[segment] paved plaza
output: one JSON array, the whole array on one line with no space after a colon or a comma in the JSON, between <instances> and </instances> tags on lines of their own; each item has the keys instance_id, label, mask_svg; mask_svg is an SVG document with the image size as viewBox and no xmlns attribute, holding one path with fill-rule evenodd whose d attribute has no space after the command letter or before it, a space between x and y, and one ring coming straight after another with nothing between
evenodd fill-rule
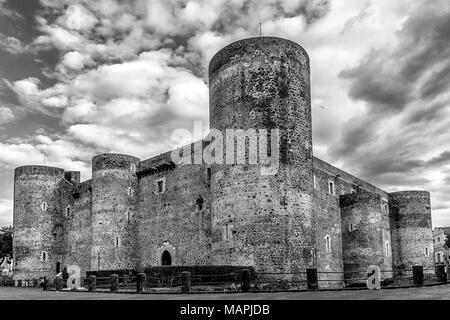
<instances>
[{"instance_id":1,"label":"paved plaza","mask_svg":"<svg viewBox=\"0 0 450 320\"><path fill-rule=\"evenodd\" d=\"M314 292L288 292L266 293L236 293L222 294L218 293L210 294L146 294L112 293L71 292L65 291L61 292L49 291L44 291L39 288L0 287L0 300L14 299L29 300L134 300L241 300L239 299L248 300L393 300L397 299L406 300L424 299L433 300L450 300L450 284L430 287L395 289L385 289L373 291L365 290L328 291Z\"/></svg>"}]
</instances>

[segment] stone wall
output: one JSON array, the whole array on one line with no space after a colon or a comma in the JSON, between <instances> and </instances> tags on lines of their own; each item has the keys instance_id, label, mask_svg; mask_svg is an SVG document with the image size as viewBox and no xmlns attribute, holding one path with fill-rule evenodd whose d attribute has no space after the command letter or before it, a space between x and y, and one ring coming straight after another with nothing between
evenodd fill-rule
<instances>
[{"instance_id":1,"label":"stone wall","mask_svg":"<svg viewBox=\"0 0 450 320\"><path fill-rule=\"evenodd\" d=\"M170 164L171 160L170 153L166 154L141 162L139 172L140 177L139 184L140 193L139 198L139 230L140 264L141 268L162 264L162 255L166 250L170 255L172 265L202 265L210 263L211 218L210 213L210 186L207 173L207 165L184 165L174 166ZM162 183L163 191L159 193L158 182ZM156 168L150 172L148 168Z\"/></svg>"},{"instance_id":2,"label":"stone wall","mask_svg":"<svg viewBox=\"0 0 450 320\"><path fill-rule=\"evenodd\" d=\"M66 207L64 214L66 220L67 250L64 261L64 267L71 265L79 265L82 275L87 271L91 270L92 227L92 215L91 211L92 203L92 180L87 180L71 189L71 194L67 195L72 199L68 212Z\"/></svg>"},{"instance_id":3,"label":"stone wall","mask_svg":"<svg viewBox=\"0 0 450 320\"><path fill-rule=\"evenodd\" d=\"M342 249L342 241L341 218L339 203L339 195L343 188L342 184L336 184L336 194L329 194L328 183L329 179L335 180L334 176L329 173L316 168L314 171L314 209L315 213L316 251L316 265L319 272L343 272ZM319 279L329 279L336 280L343 279L343 274L323 275L319 274ZM324 283L330 286L338 286L338 282ZM327 251L327 237L329 237L331 247Z\"/></svg>"}]
</instances>

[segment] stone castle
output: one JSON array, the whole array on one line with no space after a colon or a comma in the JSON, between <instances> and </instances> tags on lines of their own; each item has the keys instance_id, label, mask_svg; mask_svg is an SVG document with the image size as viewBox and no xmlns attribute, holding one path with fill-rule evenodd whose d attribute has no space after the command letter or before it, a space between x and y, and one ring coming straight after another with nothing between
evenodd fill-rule
<instances>
[{"instance_id":1,"label":"stone castle","mask_svg":"<svg viewBox=\"0 0 450 320\"><path fill-rule=\"evenodd\" d=\"M219 51L212 59L209 66L210 108L210 127L222 131L229 129L280 129L279 171L272 175L262 175L260 164L175 164L169 152L144 160L129 155L109 153L95 156L92 160L92 179L80 183L80 173L50 166L30 165L16 168L14 174L14 276L19 279L53 276L69 265L78 265L82 271L136 269L158 265L233 265L252 266L258 272L299 272L313 266L324 272L365 271L369 265L379 265L383 271L409 268L413 265L433 266L433 258L430 195L427 191L386 192L313 156L312 147L310 79L309 58L305 50L295 42L275 37L256 37L233 42ZM193 154L195 143L190 146Z\"/></svg>"}]
</instances>

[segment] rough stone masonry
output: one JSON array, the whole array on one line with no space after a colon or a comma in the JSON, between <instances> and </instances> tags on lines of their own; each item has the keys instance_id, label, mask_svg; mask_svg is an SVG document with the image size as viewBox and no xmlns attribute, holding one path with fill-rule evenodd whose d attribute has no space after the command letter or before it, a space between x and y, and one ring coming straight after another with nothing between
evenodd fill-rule
<instances>
[{"instance_id":1,"label":"rough stone masonry","mask_svg":"<svg viewBox=\"0 0 450 320\"><path fill-rule=\"evenodd\" d=\"M82 271L97 270L139 269L156 265L232 265L253 266L257 272L298 272L314 266L321 272L363 272L373 263L385 270L406 269L413 265L432 266L432 240L430 194L424 191L407 191L388 193L313 156L312 149L310 76L309 58L305 50L295 42L275 37L258 37L237 41L220 50L212 59L209 68L210 102L210 127L224 132L228 129L280 129L279 169L275 175L261 175L260 164L176 164L172 160L170 151L146 160L127 155L110 153L95 156L92 161L92 179L80 183L80 173L53 167L32 165L15 168L14 177L14 277L20 279L53 276L67 265L77 264Z\"/></svg>"}]
</instances>

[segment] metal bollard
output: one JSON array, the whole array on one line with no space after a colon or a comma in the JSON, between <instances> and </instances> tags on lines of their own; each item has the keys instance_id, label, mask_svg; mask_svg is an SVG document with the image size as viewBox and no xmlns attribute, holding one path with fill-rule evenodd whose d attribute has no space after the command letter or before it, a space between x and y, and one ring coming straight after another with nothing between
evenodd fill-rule
<instances>
[{"instance_id":1,"label":"metal bollard","mask_svg":"<svg viewBox=\"0 0 450 320\"><path fill-rule=\"evenodd\" d=\"M191 272L187 271L183 271L182 273L181 271L181 283L182 281L181 292L183 293L187 293L191 291Z\"/></svg>"},{"instance_id":2,"label":"metal bollard","mask_svg":"<svg viewBox=\"0 0 450 320\"><path fill-rule=\"evenodd\" d=\"M137 293L142 293L145 289L146 278L146 274L144 273L138 273L137 276Z\"/></svg>"},{"instance_id":3,"label":"metal bollard","mask_svg":"<svg viewBox=\"0 0 450 320\"><path fill-rule=\"evenodd\" d=\"M60 276L56 276L54 279L54 284L56 291L58 291L62 289L62 278Z\"/></svg>"},{"instance_id":4,"label":"metal bollard","mask_svg":"<svg viewBox=\"0 0 450 320\"><path fill-rule=\"evenodd\" d=\"M308 268L310 269L306 269L307 279L307 288L311 290L317 290L318 288L318 278L317 269L315 268Z\"/></svg>"},{"instance_id":5,"label":"metal bollard","mask_svg":"<svg viewBox=\"0 0 450 320\"><path fill-rule=\"evenodd\" d=\"M119 279L117 274L113 274L111 275L110 276L110 290L111 292L115 292L118 291L118 287Z\"/></svg>"},{"instance_id":6,"label":"metal bollard","mask_svg":"<svg viewBox=\"0 0 450 320\"><path fill-rule=\"evenodd\" d=\"M48 283L49 281L46 276L43 278L43 283L42 288L43 286L43 291L47 291L48 287Z\"/></svg>"},{"instance_id":7,"label":"metal bollard","mask_svg":"<svg viewBox=\"0 0 450 320\"><path fill-rule=\"evenodd\" d=\"M95 275L90 275L89 278L89 285L88 290L92 292L92 291L96 291L97 284L97 280Z\"/></svg>"},{"instance_id":8,"label":"metal bollard","mask_svg":"<svg viewBox=\"0 0 450 320\"><path fill-rule=\"evenodd\" d=\"M242 269L240 273L241 279L241 291L243 292L247 292L250 290L251 286L251 274L249 269Z\"/></svg>"},{"instance_id":9,"label":"metal bollard","mask_svg":"<svg viewBox=\"0 0 450 320\"><path fill-rule=\"evenodd\" d=\"M421 286L423 285L424 281L423 266L413 266L412 271L413 269L413 281L414 285Z\"/></svg>"},{"instance_id":10,"label":"metal bollard","mask_svg":"<svg viewBox=\"0 0 450 320\"><path fill-rule=\"evenodd\" d=\"M447 281L447 275L445 269L445 265L437 265L435 268L435 272L437 280L437 281L446 283Z\"/></svg>"}]
</instances>

